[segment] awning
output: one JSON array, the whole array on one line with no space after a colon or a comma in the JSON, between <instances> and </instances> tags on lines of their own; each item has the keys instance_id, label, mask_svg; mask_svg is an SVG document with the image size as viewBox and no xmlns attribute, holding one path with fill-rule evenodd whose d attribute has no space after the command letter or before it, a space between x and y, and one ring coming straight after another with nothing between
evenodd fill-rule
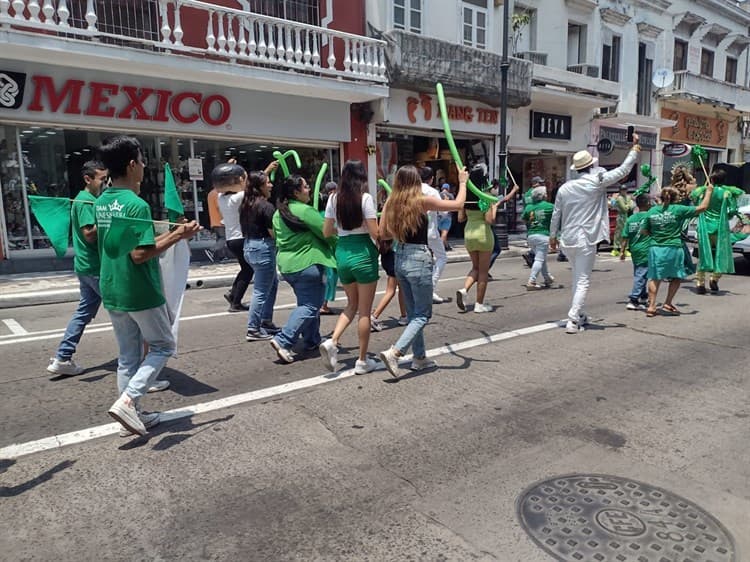
<instances>
[{"instance_id":1,"label":"awning","mask_svg":"<svg viewBox=\"0 0 750 562\"><path fill-rule=\"evenodd\" d=\"M637 128L644 128L657 129L673 127L677 124L677 120L672 120L655 117L620 112L612 114L600 115L594 118L604 123L608 124L624 126L634 126Z\"/></svg>"}]
</instances>

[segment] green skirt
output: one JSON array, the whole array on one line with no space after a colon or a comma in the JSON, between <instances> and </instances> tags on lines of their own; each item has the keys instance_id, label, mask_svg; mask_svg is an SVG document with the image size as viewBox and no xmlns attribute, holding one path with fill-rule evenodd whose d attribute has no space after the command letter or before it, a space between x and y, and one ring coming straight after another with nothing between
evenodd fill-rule
<instances>
[{"instance_id":1,"label":"green skirt","mask_svg":"<svg viewBox=\"0 0 750 562\"><path fill-rule=\"evenodd\" d=\"M655 280L683 279L689 276L691 273L687 267L685 251L682 246L650 246L649 253L648 279Z\"/></svg>"}]
</instances>

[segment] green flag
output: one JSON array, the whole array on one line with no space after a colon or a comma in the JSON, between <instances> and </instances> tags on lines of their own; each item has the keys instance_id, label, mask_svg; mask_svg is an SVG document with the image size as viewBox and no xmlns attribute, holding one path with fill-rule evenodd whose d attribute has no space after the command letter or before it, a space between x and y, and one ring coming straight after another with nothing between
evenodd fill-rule
<instances>
[{"instance_id":1,"label":"green flag","mask_svg":"<svg viewBox=\"0 0 750 562\"><path fill-rule=\"evenodd\" d=\"M70 232L71 218L71 203L70 199L63 197L49 197L29 195L32 210L39 224L49 239L53 247L58 258L62 258L67 251Z\"/></svg>"},{"instance_id":2,"label":"green flag","mask_svg":"<svg viewBox=\"0 0 750 562\"><path fill-rule=\"evenodd\" d=\"M129 217L113 216L109 227L102 241L102 247L105 253L111 258L116 258L121 257L127 254L138 246L143 235L150 230L153 230L153 221L145 219L141 219Z\"/></svg>"},{"instance_id":3,"label":"green flag","mask_svg":"<svg viewBox=\"0 0 750 562\"><path fill-rule=\"evenodd\" d=\"M168 163L165 163L164 168L165 196L164 200L166 209L168 210L168 220L171 222L176 222L179 217L184 215L184 208L170 167Z\"/></svg>"}]
</instances>

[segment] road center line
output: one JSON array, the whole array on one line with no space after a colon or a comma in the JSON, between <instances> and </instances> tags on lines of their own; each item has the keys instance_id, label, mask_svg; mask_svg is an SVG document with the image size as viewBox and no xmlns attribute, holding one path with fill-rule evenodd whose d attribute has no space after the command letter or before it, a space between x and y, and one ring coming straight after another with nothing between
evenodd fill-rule
<instances>
[{"instance_id":1,"label":"road center line","mask_svg":"<svg viewBox=\"0 0 750 562\"><path fill-rule=\"evenodd\" d=\"M25 335L29 332L21 326L16 320L12 319L2 319L3 322L12 333L14 335Z\"/></svg>"},{"instance_id":2,"label":"road center line","mask_svg":"<svg viewBox=\"0 0 750 562\"><path fill-rule=\"evenodd\" d=\"M207 402L167 411L162 413L162 421L167 422L190 417L230 407L266 399L332 382L346 379L355 376L353 368L336 374L330 373L266 388L230 396ZM0 459L14 459L31 454L60 448L115 434L120 430L120 424L111 423L40 439L20 444L13 444L0 449ZM553 329L558 328L561 324L557 322L548 322L542 324L459 342L432 349L427 352L427 357L435 357ZM412 356L405 356L402 361L407 363ZM379 361L379 370L383 370L383 365Z\"/></svg>"}]
</instances>

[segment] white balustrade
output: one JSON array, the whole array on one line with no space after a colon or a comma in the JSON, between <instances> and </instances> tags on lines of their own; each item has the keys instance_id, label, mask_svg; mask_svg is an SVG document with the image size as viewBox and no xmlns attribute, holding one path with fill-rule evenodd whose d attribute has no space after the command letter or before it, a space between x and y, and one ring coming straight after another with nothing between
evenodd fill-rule
<instances>
[{"instance_id":1,"label":"white balustrade","mask_svg":"<svg viewBox=\"0 0 750 562\"><path fill-rule=\"evenodd\" d=\"M14 18L17 20L25 20L24 9L25 11L25 4L24 0L13 0L12 4L14 11Z\"/></svg>"}]
</instances>

